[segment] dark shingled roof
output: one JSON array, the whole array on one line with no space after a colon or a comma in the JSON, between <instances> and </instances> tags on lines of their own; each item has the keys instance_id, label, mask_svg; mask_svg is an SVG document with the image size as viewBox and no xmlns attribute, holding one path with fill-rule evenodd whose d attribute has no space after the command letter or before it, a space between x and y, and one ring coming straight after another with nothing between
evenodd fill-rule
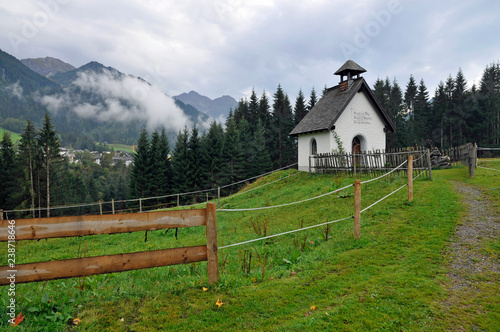
<instances>
[{"instance_id":1,"label":"dark shingled roof","mask_svg":"<svg viewBox=\"0 0 500 332\"><path fill-rule=\"evenodd\" d=\"M348 60L333 74L336 75L345 75L349 72L354 75L366 72L366 70L353 61L352 60Z\"/></svg>"},{"instance_id":2,"label":"dark shingled roof","mask_svg":"<svg viewBox=\"0 0 500 332\"><path fill-rule=\"evenodd\" d=\"M376 100L374 95L364 79L361 77L351 81L349 88L344 91L340 91L340 84L328 89L321 98L302 120L289 134L293 136L307 133L327 130L331 130L335 123L357 92L363 91L366 95L371 104L382 119L386 127L386 131L391 132L395 132L395 127L387 116L380 104Z\"/></svg>"}]
</instances>

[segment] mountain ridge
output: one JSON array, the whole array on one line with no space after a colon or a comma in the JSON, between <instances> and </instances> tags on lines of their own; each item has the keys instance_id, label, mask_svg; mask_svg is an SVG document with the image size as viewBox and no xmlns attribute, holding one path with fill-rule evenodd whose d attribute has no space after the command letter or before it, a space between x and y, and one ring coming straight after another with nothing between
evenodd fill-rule
<instances>
[{"instance_id":1,"label":"mountain ridge","mask_svg":"<svg viewBox=\"0 0 500 332\"><path fill-rule=\"evenodd\" d=\"M186 104L192 105L193 106L200 111L205 113L214 118L218 118L222 117L227 118L228 114L231 109L235 109L238 103L233 97L226 95L213 99L213 100L206 96L204 96L193 90L188 93L183 93L172 98L179 100Z\"/></svg>"},{"instance_id":2,"label":"mountain ridge","mask_svg":"<svg viewBox=\"0 0 500 332\"><path fill-rule=\"evenodd\" d=\"M60 73L69 71L75 69L76 67L59 59L48 56L44 58L28 58L20 60L23 64L35 72L41 75L49 78L54 75Z\"/></svg>"}]
</instances>

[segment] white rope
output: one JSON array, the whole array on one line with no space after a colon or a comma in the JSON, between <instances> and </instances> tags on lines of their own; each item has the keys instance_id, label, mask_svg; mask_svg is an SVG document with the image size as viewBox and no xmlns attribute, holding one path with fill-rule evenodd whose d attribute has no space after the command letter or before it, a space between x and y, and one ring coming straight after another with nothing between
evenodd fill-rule
<instances>
[{"instance_id":1,"label":"white rope","mask_svg":"<svg viewBox=\"0 0 500 332\"><path fill-rule=\"evenodd\" d=\"M223 246L217 248L220 249L224 249L230 247L246 244L271 238L280 236L309 229L337 222L349 219L352 219L352 215L344 218L319 224L306 227L289 231L281 233L263 237L251 240L241 242Z\"/></svg>"},{"instance_id":2,"label":"white rope","mask_svg":"<svg viewBox=\"0 0 500 332\"><path fill-rule=\"evenodd\" d=\"M495 171L500 172L500 170L486 167L481 166L477 166L478 168L482 168Z\"/></svg>"},{"instance_id":3,"label":"white rope","mask_svg":"<svg viewBox=\"0 0 500 332\"><path fill-rule=\"evenodd\" d=\"M379 203L387 198L392 195L406 186L408 185L406 184L404 185L387 195L382 198L374 203L370 205L364 209L359 212L361 213L365 212L365 211Z\"/></svg>"},{"instance_id":4,"label":"white rope","mask_svg":"<svg viewBox=\"0 0 500 332\"><path fill-rule=\"evenodd\" d=\"M477 147L477 150L500 150L500 148L487 148Z\"/></svg>"},{"instance_id":5,"label":"white rope","mask_svg":"<svg viewBox=\"0 0 500 332\"><path fill-rule=\"evenodd\" d=\"M253 188L248 190L237 193L227 197L222 198L221 200L226 200L240 195L248 193L254 190L256 190L269 185L283 180L290 177L300 174L300 172L296 172L287 176L270 182L265 184L258 187Z\"/></svg>"},{"instance_id":6,"label":"white rope","mask_svg":"<svg viewBox=\"0 0 500 332\"><path fill-rule=\"evenodd\" d=\"M246 182L257 178L271 174L282 170L287 169L294 166L298 164L299 163L295 163L290 165L262 174L243 180L230 184L223 186L219 187L222 189L238 184Z\"/></svg>"},{"instance_id":7,"label":"white rope","mask_svg":"<svg viewBox=\"0 0 500 332\"><path fill-rule=\"evenodd\" d=\"M378 180L386 176L387 176L393 172L400 168L406 163L407 163L407 160L389 172L380 176L376 178L360 182L363 184Z\"/></svg>"},{"instance_id":8,"label":"white rope","mask_svg":"<svg viewBox=\"0 0 500 332\"><path fill-rule=\"evenodd\" d=\"M217 209L217 211L226 212L233 212L252 211L275 208L293 205L303 203L309 201L326 196L330 195L353 186L352 184L346 186L324 194L310 198L303 200L284 204L271 206L254 208L231 209Z\"/></svg>"}]
</instances>

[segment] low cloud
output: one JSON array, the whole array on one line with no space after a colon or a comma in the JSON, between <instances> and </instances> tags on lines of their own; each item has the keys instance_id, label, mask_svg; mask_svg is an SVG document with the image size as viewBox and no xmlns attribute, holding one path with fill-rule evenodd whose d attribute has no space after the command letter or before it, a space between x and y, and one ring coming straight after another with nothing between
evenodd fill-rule
<instances>
[{"instance_id":1,"label":"low cloud","mask_svg":"<svg viewBox=\"0 0 500 332\"><path fill-rule=\"evenodd\" d=\"M23 94L23 89L19 82L16 82L16 83L6 86L4 89L11 94L16 97L20 99L22 98Z\"/></svg>"},{"instance_id":2,"label":"low cloud","mask_svg":"<svg viewBox=\"0 0 500 332\"><path fill-rule=\"evenodd\" d=\"M174 100L155 87L145 81L135 77L123 75L105 70L101 73L80 73L77 79L61 94L41 97L41 102L52 112L57 112L66 107L82 118L92 118L104 122L111 122L115 121L126 123L134 121L144 121L149 130L163 127L167 130L171 130L177 132L189 124L189 120L182 110L176 105Z\"/></svg>"}]
</instances>

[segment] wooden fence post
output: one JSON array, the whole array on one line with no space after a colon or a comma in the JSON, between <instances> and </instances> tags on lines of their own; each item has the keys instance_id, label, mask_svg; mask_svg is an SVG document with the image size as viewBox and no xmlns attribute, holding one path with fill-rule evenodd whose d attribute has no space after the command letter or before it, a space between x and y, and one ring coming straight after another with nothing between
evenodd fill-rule
<instances>
[{"instance_id":1,"label":"wooden fence post","mask_svg":"<svg viewBox=\"0 0 500 332\"><path fill-rule=\"evenodd\" d=\"M408 157L408 201L411 202L413 201L413 157L414 156L410 155Z\"/></svg>"},{"instance_id":2,"label":"wooden fence post","mask_svg":"<svg viewBox=\"0 0 500 332\"><path fill-rule=\"evenodd\" d=\"M217 208L220 208L220 185L218 188L218 193L217 196L218 194L218 199Z\"/></svg>"},{"instance_id":3,"label":"wooden fence post","mask_svg":"<svg viewBox=\"0 0 500 332\"><path fill-rule=\"evenodd\" d=\"M219 281L219 270L218 255L217 232L216 211L216 207L214 203L207 203L206 208L206 226L207 248L207 264L208 270L209 284L211 285Z\"/></svg>"},{"instance_id":4,"label":"wooden fence post","mask_svg":"<svg viewBox=\"0 0 500 332\"><path fill-rule=\"evenodd\" d=\"M115 214L115 211L114 198L112 198L112 214Z\"/></svg>"},{"instance_id":5,"label":"wooden fence post","mask_svg":"<svg viewBox=\"0 0 500 332\"><path fill-rule=\"evenodd\" d=\"M142 212L142 198L139 198L139 212Z\"/></svg>"},{"instance_id":6,"label":"wooden fence post","mask_svg":"<svg viewBox=\"0 0 500 332\"><path fill-rule=\"evenodd\" d=\"M0 209L0 221L4 220L3 219L3 209Z\"/></svg>"},{"instance_id":7,"label":"wooden fence post","mask_svg":"<svg viewBox=\"0 0 500 332\"><path fill-rule=\"evenodd\" d=\"M102 200L99 200L100 214L101 216L102 214Z\"/></svg>"},{"instance_id":8,"label":"wooden fence post","mask_svg":"<svg viewBox=\"0 0 500 332\"><path fill-rule=\"evenodd\" d=\"M177 194L177 207L179 207L180 203L180 196L181 195Z\"/></svg>"},{"instance_id":9,"label":"wooden fence post","mask_svg":"<svg viewBox=\"0 0 500 332\"><path fill-rule=\"evenodd\" d=\"M354 193L355 191L354 221L354 236L355 240L360 238L360 233L361 203L361 181L356 179L355 184L355 188Z\"/></svg>"},{"instance_id":10,"label":"wooden fence post","mask_svg":"<svg viewBox=\"0 0 500 332\"><path fill-rule=\"evenodd\" d=\"M430 151L431 150L427 149L427 160L429 176L430 180L432 180L432 165L431 160Z\"/></svg>"},{"instance_id":11,"label":"wooden fence post","mask_svg":"<svg viewBox=\"0 0 500 332\"><path fill-rule=\"evenodd\" d=\"M474 178L475 176L476 160L477 156L476 145L471 144L471 146L469 149L469 173L471 178Z\"/></svg>"}]
</instances>

